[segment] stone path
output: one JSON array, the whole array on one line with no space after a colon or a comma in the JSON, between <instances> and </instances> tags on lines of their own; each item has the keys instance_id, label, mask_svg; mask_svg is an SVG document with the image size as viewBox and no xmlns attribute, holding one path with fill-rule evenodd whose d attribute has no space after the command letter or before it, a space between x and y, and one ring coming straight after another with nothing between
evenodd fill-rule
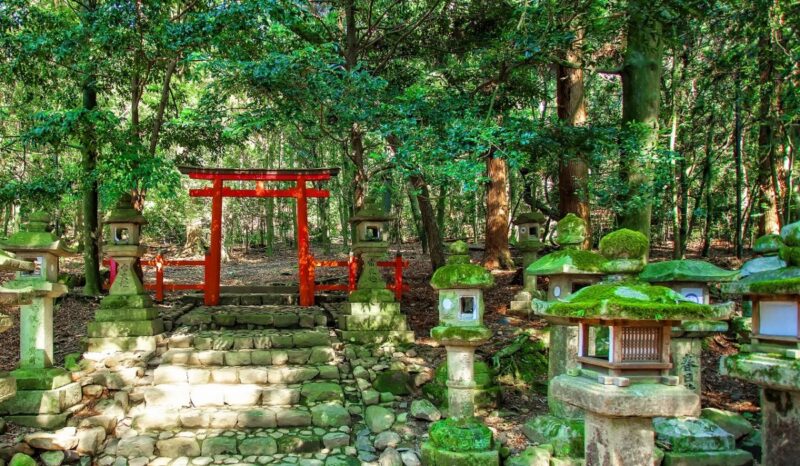
<instances>
[{"instance_id":1,"label":"stone path","mask_svg":"<svg viewBox=\"0 0 800 466\"><path fill-rule=\"evenodd\" d=\"M290 306L224 306L212 308L200 307L192 310L176 321L176 329L159 350L160 355L150 359L144 377L139 378L130 394L130 407L114 431L115 437L96 458L97 464L105 466L245 464L357 465L356 450L350 444L352 419L351 412L361 412L361 400L354 378L340 369L343 362L343 347L330 327L328 313L321 308L297 308Z\"/></svg>"}]
</instances>

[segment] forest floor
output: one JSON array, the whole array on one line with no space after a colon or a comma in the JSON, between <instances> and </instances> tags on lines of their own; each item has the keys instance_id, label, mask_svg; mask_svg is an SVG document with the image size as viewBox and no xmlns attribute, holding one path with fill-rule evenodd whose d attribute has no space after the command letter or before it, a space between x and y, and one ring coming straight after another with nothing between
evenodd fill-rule
<instances>
[{"instance_id":1,"label":"forest floor","mask_svg":"<svg viewBox=\"0 0 800 466\"><path fill-rule=\"evenodd\" d=\"M411 290L403 295L402 309L417 337L416 351L435 368L445 359L445 351L429 337L430 329L437 324L436 293L427 283L432 273L428 257L422 254L418 245L404 245L401 251L410 264L403 277ZM738 345L733 335L718 335L708 340L703 353L703 407L716 407L733 411L758 413L758 395L756 386L721 376L718 371L720 356L737 353ZM521 288L521 272L494 272L497 286L487 292L485 322L493 331L492 341L478 349L477 355L491 364L491 356L510 343L522 331L535 335L546 323L540 319L521 319L508 315L509 302ZM522 425L531 415L547 412L547 403L542 388L547 382L545 372L536 388L517 380L503 378L502 402L498 409L489 413L485 421L504 437L507 444L513 449L523 448L525 440L521 432ZM230 252L230 261L222 265L223 285L263 285L273 283L293 283L297 281L296 251L288 247L275 251L271 257L266 257L263 251L252 249L247 253L235 249ZM78 288L57 306L54 317L56 364L62 364L65 354L81 352L81 340L86 334L87 322L92 321L99 299L81 296ZM0 350L0 371L13 369L18 359L17 351L19 330L16 326L3 335ZM165 280L179 282L202 282L202 267L167 269ZM723 251L712 251L711 261L723 266L734 268L741 264ZM346 269L318 270L318 278L346 280ZM69 273L80 274L81 260L69 259L62 268ZM652 253L654 258L665 259L670 251L656 248ZM177 305L177 295L169 295L165 306ZM9 308L4 310L18 322L18 310ZM345 254L330 254L324 259L345 259ZM153 281L153 271L145 269L146 281ZM160 252L171 259L174 252L161 248ZM481 251L472 251L473 259L480 260Z\"/></svg>"}]
</instances>

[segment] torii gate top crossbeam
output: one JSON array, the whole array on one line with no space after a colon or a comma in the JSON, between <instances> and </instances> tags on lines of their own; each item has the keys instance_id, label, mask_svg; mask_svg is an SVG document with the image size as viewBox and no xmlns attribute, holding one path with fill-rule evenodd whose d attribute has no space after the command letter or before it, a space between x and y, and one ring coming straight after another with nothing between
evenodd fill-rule
<instances>
[{"instance_id":1,"label":"torii gate top crossbeam","mask_svg":"<svg viewBox=\"0 0 800 466\"><path fill-rule=\"evenodd\" d=\"M325 181L339 174L340 168L287 169L257 169L223 168L191 167L184 166L179 168L179 171L193 179L210 180L217 180L215 179L245 181L249 180L256 181L297 181L301 180L312 181Z\"/></svg>"}]
</instances>

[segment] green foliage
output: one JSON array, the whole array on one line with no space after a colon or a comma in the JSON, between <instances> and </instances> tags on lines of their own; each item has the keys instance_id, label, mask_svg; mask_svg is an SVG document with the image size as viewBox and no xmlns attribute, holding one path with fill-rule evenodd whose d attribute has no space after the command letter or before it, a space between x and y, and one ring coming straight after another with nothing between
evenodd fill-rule
<instances>
[{"instance_id":1,"label":"green foliage","mask_svg":"<svg viewBox=\"0 0 800 466\"><path fill-rule=\"evenodd\" d=\"M540 392L546 392L548 363L547 349L541 341L533 338L526 332L521 333L493 355L491 361L500 382L515 385L523 385L531 387Z\"/></svg>"}]
</instances>

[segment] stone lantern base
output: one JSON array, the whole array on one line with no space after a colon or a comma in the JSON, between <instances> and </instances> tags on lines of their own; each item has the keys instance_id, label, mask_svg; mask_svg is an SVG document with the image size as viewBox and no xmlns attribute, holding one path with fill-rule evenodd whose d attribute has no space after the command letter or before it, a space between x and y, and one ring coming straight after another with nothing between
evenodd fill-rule
<instances>
[{"instance_id":1,"label":"stone lantern base","mask_svg":"<svg viewBox=\"0 0 800 466\"><path fill-rule=\"evenodd\" d=\"M800 386L800 360L771 357L761 353L741 353L735 356L725 357L720 362L720 373L753 383L760 386L762 425L761 435L763 439L762 452L762 464L769 465L795 464L800 456Z\"/></svg>"},{"instance_id":2,"label":"stone lantern base","mask_svg":"<svg viewBox=\"0 0 800 466\"><path fill-rule=\"evenodd\" d=\"M159 316L159 312L153 305L152 299L147 294L133 294L131 295L109 295L103 299L95 316L95 321L88 324L88 352L102 353L132 351L155 351L165 330L163 321Z\"/></svg>"},{"instance_id":3,"label":"stone lantern base","mask_svg":"<svg viewBox=\"0 0 800 466\"><path fill-rule=\"evenodd\" d=\"M464 419L448 419L435 422L430 428L430 440L421 444L422 463L427 466L500 466L499 446L494 441L492 431L473 417Z\"/></svg>"},{"instance_id":4,"label":"stone lantern base","mask_svg":"<svg viewBox=\"0 0 800 466\"><path fill-rule=\"evenodd\" d=\"M585 428L584 451L586 463L596 466L639 466L652 464L655 452L655 435L653 425L653 417L696 416L700 411L700 399L695 393L682 387L647 383L633 384L627 387L603 385L586 377L563 375L551 380L550 394L567 403L585 410Z\"/></svg>"},{"instance_id":5,"label":"stone lantern base","mask_svg":"<svg viewBox=\"0 0 800 466\"><path fill-rule=\"evenodd\" d=\"M0 404L0 414L13 423L25 426L46 429L55 429L65 426L67 419L71 413L69 409L80 403L82 396L82 390L80 384L72 381L70 373L61 368L23 368L12 371L10 380L16 385L16 394ZM4 389L0 388L0 398Z\"/></svg>"},{"instance_id":6,"label":"stone lantern base","mask_svg":"<svg viewBox=\"0 0 800 466\"><path fill-rule=\"evenodd\" d=\"M678 327L673 328L670 344L670 353L672 362L671 375L678 376L680 384L700 395L702 388L702 343L705 338L714 334L727 332L728 324L724 321L685 321Z\"/></svg>"},{"instance_id":7,"label":"stone lantern base","mask_svg":"<svg viewBox=\"0 0 800 466\"><path fill-rule=\"evenodd\" d=\"M377 344L389 342L396 343L414 343L414 332L408 328L406 317L400 310L400 302L348 302L343 307L342 312L338 317L338 324L340 337L343 341L361 344Z\"/></svg>"}]
</instances>

